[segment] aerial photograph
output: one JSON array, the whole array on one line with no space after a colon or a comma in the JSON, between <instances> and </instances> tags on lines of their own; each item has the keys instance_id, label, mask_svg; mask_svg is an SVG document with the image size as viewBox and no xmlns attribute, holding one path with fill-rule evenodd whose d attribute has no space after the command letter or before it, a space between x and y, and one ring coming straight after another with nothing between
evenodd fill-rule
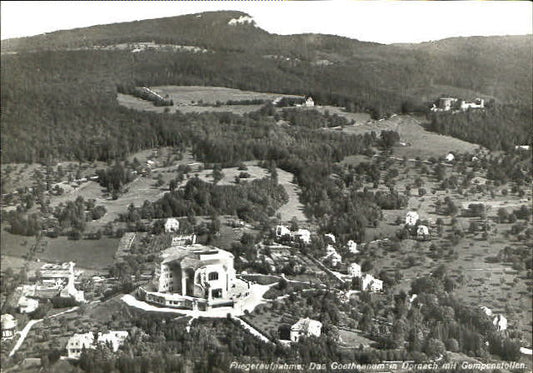
<instances>
[{"instance_id":1,"label":"aerial photograph","mask_svg":"<svg viewBox=\"0 0 533 373\"><path fill-rule=\"evenodd\" d=\"M433 372L532 373L533 323L533 2L523 1L97 1L1 2L1 196L0 245L1 373L78 373L369 372L376 373Z\"/></svg>"}]
</instances>

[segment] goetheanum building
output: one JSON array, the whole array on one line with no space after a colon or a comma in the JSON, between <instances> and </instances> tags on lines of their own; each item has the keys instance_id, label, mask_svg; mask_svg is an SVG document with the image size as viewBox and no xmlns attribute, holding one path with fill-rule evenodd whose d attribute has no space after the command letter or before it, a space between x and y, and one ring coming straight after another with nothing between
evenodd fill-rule
<instances>
[{"instance_id":1,"label":"goetheanum building","mask_svg":"<svg viewBox=\"0 0 533 373\"><path fill-rule=\"evenodd\" d=\"M188 246L173 246L163 251L157 264L153 281L148 286L139 288L139 296L145 301L167 307L205 310L212 307L233 306L238 299L246 297L249 293L250 284L242 280L236 278L236 273L233 265L234 257L230 252L216 248L197 244Z\"/></svg>"}]
</instances>

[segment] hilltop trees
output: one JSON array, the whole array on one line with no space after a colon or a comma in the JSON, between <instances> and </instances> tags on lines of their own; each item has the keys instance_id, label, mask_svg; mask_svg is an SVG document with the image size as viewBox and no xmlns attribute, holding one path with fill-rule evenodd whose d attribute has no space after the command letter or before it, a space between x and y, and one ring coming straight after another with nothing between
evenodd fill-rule
<instances>
[{"instance_id":1,"label":"hilltop trees","mask_svg":"<svg viewBox=\"0 0 533 373\"><path fill-rule=\"evenodd\" d=\"M112 193L121 191L123 186L133 180L134 176L131 170L127 169L122 163L117 161L112 167L106 169L102 169L95 171L98 177L98 181L101 186L106 188L108 192Z\"/></svg>"},{"instance_id":2,"label":"hilltop trees","mask_svg":"<svg viewBox=\"0 0 533 373\"><path fill-rule=\"evenodd\" d=\"M429 129L442 134L449 135L471 142L479 144L493 150L504 150L508 151L514 149L515 145L527 144L530 142L531 128L531 119L533 116L531 106L496 105L492 108L479 111L469 111L462 113L434 113L429 116L430 120ZM507 124L502 127L502 123Z\"/></svg>"},{"instance_id":3,"label":"hilltop trees","mask_svg":"<svg viewBox=\"0 0 533 373\"><path fill-rule=\"evenodd\" d=\"M233 185L216 185L202 181L198 178L191 178L183 188L166 194L159 200L152 203L146 200L140 209L130 205L128 213L121 215L121 220L134 222L146 217L159 218L174 216L205 215L216 215L233 214L246 221L262 221L265 217L273 215L277 208L287 201L288 197L283 187L275 184L268 179L256 180L245 184Z\"/></svg>"}]
</instances>

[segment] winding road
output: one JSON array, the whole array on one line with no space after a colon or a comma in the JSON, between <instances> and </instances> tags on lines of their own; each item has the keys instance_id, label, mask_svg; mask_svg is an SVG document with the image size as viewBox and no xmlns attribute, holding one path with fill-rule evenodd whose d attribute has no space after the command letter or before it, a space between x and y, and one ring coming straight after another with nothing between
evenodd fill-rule
<instances>
[{"instance_id":1,"label":"winding road","mask_svg":"<svg viewBox=\"0 0 533 373\"><path fill-rule=\"evenodd\" d=\"M29 332L34 325L44 320L45 319L38 319L36 320L30 320L23 329L20 333L20 336L15 345L9 354L9 357L12 357L16 352L22 345ZM72 312L78 309L80 307L76 306L69 309L50 316L48 317L51 318L56 317L66 313Z\"/></svg>"}]
</instances>

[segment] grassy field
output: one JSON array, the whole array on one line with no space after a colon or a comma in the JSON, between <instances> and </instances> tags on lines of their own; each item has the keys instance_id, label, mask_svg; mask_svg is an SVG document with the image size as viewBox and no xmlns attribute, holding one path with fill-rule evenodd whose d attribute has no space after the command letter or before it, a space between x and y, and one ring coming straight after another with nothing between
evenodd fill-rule
<instances>
[{"instance_id":1,"label":"grassy field","mask_svg":"<svg viewBox=\"0 0 533 373\"><path fill-rule=\"evenodd\" d=\"M351 121L353 120L355 125L360 125L371 121L371 118L370 114L361 112L357 113L347 112L343 108L332 106L323 106L315 106L316 110L324 114L327 112L331 115L338 114L336 115L342 116Z\"/></svg>"},{"instance_id":2,"label":"grassy field","mask_svg":"<svg viewBox=\"0 0 533 373\"><path fill-rule=\"evenodd\" d=\"M263 105L225 105L209 106L218 103L224 103L230 100L236 101L243 100L273 100L279 97L301 97L277 93L268 93L245 91L222 87L188 86L159 86L157 87L151 87L154 91L164 96L168 95L174 102L174 106L170 107L157 107L150 102L130 95L118 94L117 99L119 104L131 109L161 113L167 111L174 112L177 110L184 113L199 112L219 112L230 111L236 114L242 114L257 110Z\"/></svg>"},{"instance_id":3,"label":"grassy field","mask_svg":"<svg viewBox=\"0 0 533 373\"><path fill-rule=\"evenodd\" d=\"M293 183L293 174L278 168L277 170L278 176L278 183L284 187L289 197L289 201L278 209L277 213L281 215L282 222L288 222L294 217L301 222L306 222L307 218L303 212L304 208L303 204L299 200L299 196L300 190L299 186Z\"/></svg>"},{"instance_id":4,"label":"grassy field","mask_svg":"<svg viewBox=\"0 0 533 373\"><path fill-rule=\"evenodd\" d=\"M77 263L79 267L91 269L103 269L109 266L113 261L113 256L118 246L119 239L103 237L99 240L70 240L66 237L62 236L57 238L50 238L46 237L42 238L34 259L42 261L60 262L73 261ZM2 257L6 256L11 259L2 260L2 264L8 267L20 268L25 264L21 260L35 243L35 237L28 237L12 234L4 230L2 230L1 247Z\"/></svg>"},{"instance_id":5,"label":"grassy field","mask_svg":"<svg viewBox=\"0 0 533 373\"><path fill-rule=\"evenodd\" d=\"M432 157L436 158L445 156L450 152L471 152L481 147L452 137L441 135L425 130L422 124L424 119L406 115L398 115L386 120L373 121L347 126L343 129L343 133L352 134L361 134L373 131L379 134L383 130L393 130L398 132L400 136L400 141L409 145L394 148L394 155L400 157L414 158L418 157L425 159ZM323 129L327 131L338 131L338 129Z\"/></svg>"},{"instance_id":6,"label":"grassy field","mask_svg":"<svg viewBox=\"0 0 533 373\"><path fill-rule=\"evenodd\" d=\"M352 348L358 347L362 345L362 346L366 348L375 343L375 342L369 339L364 337L357 333L349 330L339 329L339 335L341 346Z\"/></svg>"},{"instance_id":7,"label":"grassy field","mask_svg":"<svg viewBox=\"0 0 533 373\"><path fill-rule=\"evenodd\" d=\"M44 251L35 255L42 261L62 262L73 261L79 266L84 268L100 270L107 268L112 264L114 254L118 246L119 239L104 237L99 240L70 240L66 237L60 237L56 238L46 238L45 241Z\"/></svg>"}]
</instances>

